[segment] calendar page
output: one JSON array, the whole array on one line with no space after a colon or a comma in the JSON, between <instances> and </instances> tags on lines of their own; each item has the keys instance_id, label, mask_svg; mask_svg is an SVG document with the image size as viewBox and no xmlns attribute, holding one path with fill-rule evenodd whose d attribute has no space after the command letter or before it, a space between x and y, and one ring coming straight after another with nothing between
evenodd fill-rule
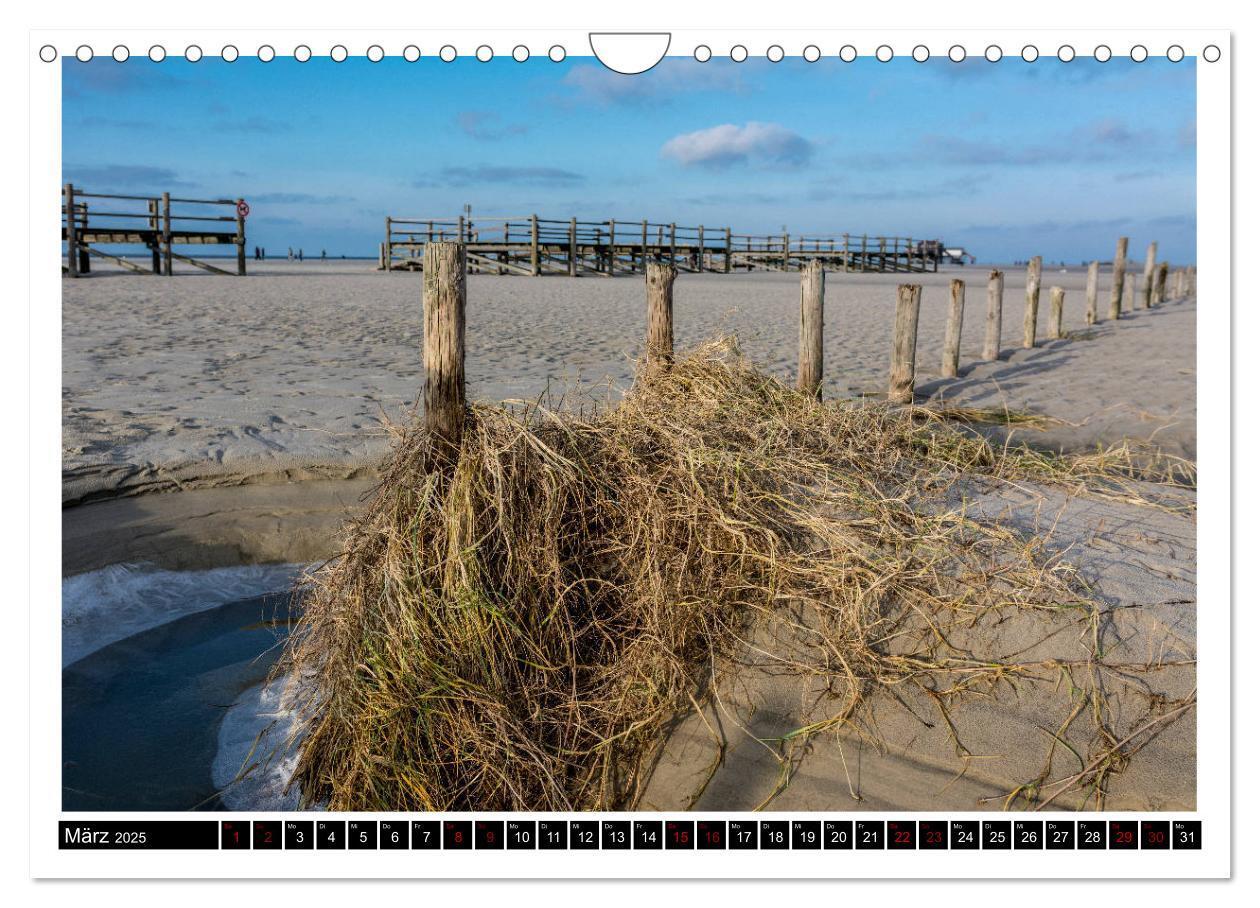
<instances>
[{"instance_id":1,"label":"calendar page","mask_svg":"<svg viewBox=\"0 0 1260 908\"><path fill-rule=\"evenodd\" d=\"M856 29L836 9L752 28L714 19L608 26L585 8L519 29L469 10L423 27L290 23L265 29L230 16L170 27L63 23L30 31L31 855L36 877L690 878L1215 877L1230 875L1230 464L1231 34L1206 28L989 27L981 15L927 29L896 13Z\"/></svg>"}]
</instances>

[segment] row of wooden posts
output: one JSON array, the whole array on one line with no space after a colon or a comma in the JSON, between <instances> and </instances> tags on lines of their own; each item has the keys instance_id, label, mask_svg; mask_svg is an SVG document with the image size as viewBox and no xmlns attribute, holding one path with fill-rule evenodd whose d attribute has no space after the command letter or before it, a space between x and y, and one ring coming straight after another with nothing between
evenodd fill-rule
<instances>
[{"instance_id":1,"label":"row of wooden posts","mask_svg":"<svg viewBox=\"0 0 1260 908\"><path fill-rule=\"evenodd\" d=\"M463 243L434 241L425 245L423 256L424 357L426 376L424 395L426 426L440 445L458 446L465 409L464 347L467 259ZM822 383L825 270L822 261L808 261L801 269L800 329L797 389L820 400ZM898 287L887 398L891 404L911 404L914 399L916 353L922 284L903 284ZM679 269L669 262L646 263L647 326L646 355L650 361L667 366L673 359L673 285ZM1165 301L1194 295L1196 274L1193 266L1175 271L1170 298L1168 262L1155 264L1156 243L1149 244L1141 289L1145 309ZM951 280L941 372L947 379L958 375L965 297L965 281ZM985 338L981 356L984 361L998 360L1001 348L1004 272L995 269L989 273ZM1123 311L1133 309L1135 281L1126 279L1127 238L1121 238L1113 265L1108 311L1110 319L1121 319ZM1043 260L1038 256L1028 262L1022 342L1024 348L1036 347ZM1049 339L1065 338L1063 323L1064 288L1050 287ZM1098 260L1089 265L1086 288L1086 325L1098 322Z\"/></svg>"}]
</instances>

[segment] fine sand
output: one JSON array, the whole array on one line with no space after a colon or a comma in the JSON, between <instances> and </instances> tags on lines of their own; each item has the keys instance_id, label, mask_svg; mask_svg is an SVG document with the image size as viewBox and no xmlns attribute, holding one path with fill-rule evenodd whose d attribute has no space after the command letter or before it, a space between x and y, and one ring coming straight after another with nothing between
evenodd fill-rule
<instances>
[{"instance_id":1,"label":"fine sand","mask_svg":"<svg viewBox=\"0 0 1260 908\"><path fill-rule=\"evenodd\" d=\"M247 562L308 562L336 553L336 527L357 508L389 443L382 419L406 420L422 381L420 275L376 272L373 263L262 264L246 279L190 273L167 279L104 271L63 285L63 570L67 575L126 560L186 569ZM795 750L775 740L829 714L825 696L774 669L795 641L754 638L732 664L720 667L713 706L679 721L656 765L641 806L662 809L966 809L998 806L1009 791L1044 774L1048 785L1080 768L1071 750L1088 755L1093 724L1082 719L1063 729L1064 679L1047 666L1025 689L1000 687L956 705L952 732L932 703L906 691L874 697L862 731L818 736ZM911 276L827 274L824 390L828 397L881 394L886 386L896 283L923 283L916 382L921 398L1044 414L1057 423L1023 438L1053 448L1085 450L1127 439L1153 441L1170 454L1195 458L1195 301L1174 301L1084 330L1084 271L1047 268L1042 282L1042 337L1054 284L1067 289L1064 323L1072 337L1021 350L1024 268L1006 267L1003 354L996 363L979 363L989 268L981 266ZM1193 516L1027 486L984 495L970 505L1050 538L1094 585L1105 606L1096 642L1075 629L1045 636L1047 625L1029 617L977 629L958 646L1046 664L1083 659L1094 644L1130 667L1106 672L1098 680L1105 725L1120 739L1136 730L1150 704L1179 701L1195 689L1195 526ZM613 396L628 385L644 330L643 279L473 277L469 279L467 371L471 398L492 401L535 397L576 380ZM795 372L799 297L795 274L681 275L675 289L675 338L681 347L722 332L735 332L752 359L786 377ZM1195 715L1189 708L1107 781L1109 809L1193 809L1195 805ZM274 717L275 705L257 688L238 703L214 774L231 779L236 747ZM949 280L968 281L960 379L938 378ZM239 792L242 808L278 799L283 780L270 774L253 790ZM1055 807L1082 806L1078 791ZM1098 294L1105 313L1108 278Z\"/></svg>"},{"instance_id":2,"label":"fine sand","mask_svg":"<svg viewBox=\"0 0 1260 908\"><path fill-rule=\"evenodd\" d=\"M381 420L406 420L421 385L421 275L377 272L372 262L258 264L246 279L192 272L166 278L105 271L63 285L63 500L66 504L151 491L311 479L367 477L389 444ZM923 283L917 366L920 396L947 395L969 405L1039 412L1064 421L1032 440L1076 450L1123 438L1154 439L1169 453L1194 457L1194 302L1177 301L1084 331L1084 272L1045 270L1041 303L1042 337L1053 284L1067 289L1064 325L1079 336L1027 351L1018 349L1023 309L1023 268L1007 268L1002 360L980 364L988 267L976 266L923 275L827 275L824 392L829 397L881 392L886 388L896 283ZM532 398L576 382L603 397L627 387L645 330L642 277L528 278L472 275L468 287L467 368L470 398L491 401ZM675 290L675 341L682 347L721 332L735 332L750 357L779 375L795 374L800 280L794 274L680 275ZM959 380L939 380L948 285L955 276L968 282Z\"/></svg>"}]
</instances>

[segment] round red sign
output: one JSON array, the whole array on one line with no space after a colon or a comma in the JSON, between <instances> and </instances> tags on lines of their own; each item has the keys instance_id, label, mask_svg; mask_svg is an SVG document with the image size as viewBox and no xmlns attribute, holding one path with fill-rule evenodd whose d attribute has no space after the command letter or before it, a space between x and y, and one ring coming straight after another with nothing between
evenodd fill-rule
<instances>
[{"instance_id":1,"label":"round red sign","mask_svg":"<svg viewBox=\"0 0 1260 908\"><path fill-rule=\"evenodd\" d=\"M247 217L250 212L250 206L243 200L239 200L236 207L238 214L242 217Z\"/></svg>"}]
</instances>

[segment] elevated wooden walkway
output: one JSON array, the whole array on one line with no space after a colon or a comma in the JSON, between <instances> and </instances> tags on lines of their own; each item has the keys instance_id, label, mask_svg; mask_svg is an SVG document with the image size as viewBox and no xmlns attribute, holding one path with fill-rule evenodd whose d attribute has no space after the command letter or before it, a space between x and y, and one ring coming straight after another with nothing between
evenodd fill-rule
<instances>
[{"instance_id":1,"label":"elevated wooden walkway","mask_svg":"<svg viewBox=\"0 0 1260 908\"><path fill-rule=\"evenodd\" d=\"M386 271L420 269L424 247L428 242L461 241L465 244L470 273L537 275L550 274L613 276L625 273L644 273L647 261L672 262L680 271L720 273L757 270L795 271L809 261L820 260L827 269L857 272L936 272L943 245L938 241L915 241L910 238L842 234L825 236L759 235L733 234L729 227L682 226L648 221L601 221L557 220L528 215L443 218L385 218L385 239L380 248L380 267Z\"/></svg>"},{"instance_id":2,"label":"elevated wooden walkway","mask_svg":"<svg viewBox=\"0 0 1260 908\"><path fill-rule=\"evenodd\" d=\"M61 236L66 249L66 262L62 272L76 278L90 273L92 256L99 257L135 273L172 275L174 261L181 261L212 273L229 274L234 273L175 251L174 246L236 245L236 275L245 275L245 216L248 210L242 200L215 200L172 198L168 192L156 197L85 192L69 182L63 189ZM139 245L149 249L151 257L149 268L97 248L103 245ZM202 215L173 210L177 206L232 206L232 215ZM133 210L103 210L89 206L87 199L112 200L111 208ZM232 224L231 229L213 228L221 224Z\"/></svg>"}]
</instances>

